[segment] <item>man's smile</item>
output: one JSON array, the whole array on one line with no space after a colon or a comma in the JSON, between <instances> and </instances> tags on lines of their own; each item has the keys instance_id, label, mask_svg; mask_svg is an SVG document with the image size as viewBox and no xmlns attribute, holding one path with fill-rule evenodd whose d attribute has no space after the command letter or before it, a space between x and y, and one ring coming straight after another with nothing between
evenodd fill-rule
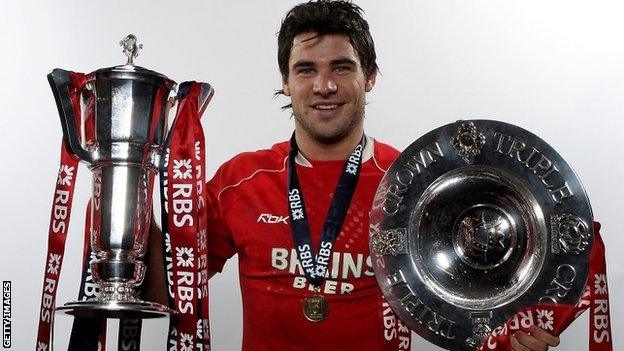
<instances>
[{"instance_id":1,"label":"man's smile","mask_svg":"<svg viewBox=\"0 0 624 351\"><path fill-rule=\"evenodd\" d=\"M344 105L344 103L336 101L325 101L321 102L316 102L311 104L310 106L315 109L320 110L333 110Z\"/></svg>"}]
</instances>

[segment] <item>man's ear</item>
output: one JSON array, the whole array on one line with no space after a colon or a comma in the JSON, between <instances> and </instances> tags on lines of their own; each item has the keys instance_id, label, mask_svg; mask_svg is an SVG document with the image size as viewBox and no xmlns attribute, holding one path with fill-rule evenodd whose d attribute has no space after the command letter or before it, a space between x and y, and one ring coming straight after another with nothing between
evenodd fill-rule
<instances>
[{"instance_id":1,"label":"man's ear","mask_svg":"<svg viewBox=\"0 0 624 351\"><path fill-rule=\"evenodd\" d=\"M365 86L365 90L366 92L370 92L373 88L376 82L377 70L374 70L366 79Z\"/></svg>"},{"instance_id":2,"label":"man's ear","mask_svg":"<svg viewBox=\"0 0 624 351\"><path fill-rule=\"evenodd\" d=\"M286 76L282 76L282 89L284 93L286 96L290 96L290 91L287 78Z\"/></svg>"}]
</instances>

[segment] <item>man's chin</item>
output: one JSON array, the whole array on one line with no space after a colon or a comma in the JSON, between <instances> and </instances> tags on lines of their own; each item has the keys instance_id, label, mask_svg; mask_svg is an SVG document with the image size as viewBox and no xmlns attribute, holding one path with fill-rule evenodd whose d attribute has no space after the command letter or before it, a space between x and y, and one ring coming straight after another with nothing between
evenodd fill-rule
<instances>
[{"instance_id":1,"label":"man's chin","mask_svg":"<svg viewBox=\"0 0 624 351\"><path fill-rule=\"evenodd\" d=\"M350 135L358 127L358 121L353 118L347 118L344 116L330 120L321 121L317 120L311 124L304 118L299 118L295 113L295 117L299 123L299 127L303 129L307 135L320 144L331 145L338 144Z\"/></svg>"},{"instance_id":2,"label":"man's chin","mask_svg":"<svg viewBox=\"0 0 624 351\"><path fill-rule=\"evenodd\" d=\"M312 134L313 139L320 143L327 145L332 145L337 144L346 138L348 131L342 131L338 132L334 131L326 133L321 132Z\"/></svg>"}]
</instances>

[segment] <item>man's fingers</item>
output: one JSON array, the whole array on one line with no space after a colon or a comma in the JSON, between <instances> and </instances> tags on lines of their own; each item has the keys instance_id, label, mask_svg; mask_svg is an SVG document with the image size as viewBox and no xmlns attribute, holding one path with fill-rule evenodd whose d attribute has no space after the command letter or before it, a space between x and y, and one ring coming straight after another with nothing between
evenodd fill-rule
<instances>
[{"instance_id":1,"label":"man's fingers","mask_svg":"<svg viewBox=\"0 0 624 351\"><path fill-rule=\"evenodd\" d=\"M515 335L512 335L510 339L511 343L512 350L515 351L530 351L529 349L519 343L519 342Z\"/></svg>"},{"instance_id":2,"label":"man's fingers","mask_svg":"<svg viewBox=\"0 0 624 351\"><path fill-rule=\"evenodd\" d=\"M515 337L521 346L526 347L526 350L537 351L544 351L548 350L548 345L543 341L538 339L531 335L527 333L522 331L515 332Z\"/></svg>"},{"instance_id":3,"label":"man's fingers","mask_svg":"<svg viewBox=\"0 0 624 351\"><path fill-rule=\"evenodd\" d=\"M547 345L552 346L558 346L560 342L560 341L559 337L555 336L540 328L534 325L533 325L528 328L529 333L537 339L542 341L546 343Z\"/></svg>"}]
</instances>

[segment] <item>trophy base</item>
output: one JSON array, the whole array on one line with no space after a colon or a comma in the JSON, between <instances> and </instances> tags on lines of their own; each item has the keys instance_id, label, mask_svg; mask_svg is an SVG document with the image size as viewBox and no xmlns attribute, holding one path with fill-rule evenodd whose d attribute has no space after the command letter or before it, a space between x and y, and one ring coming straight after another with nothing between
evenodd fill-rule
<instances>
[{"instance_id":1,"label":"trophy base","mask_svg":"<svg viewBox=\"0 0 624 351\"><path fill-rule=\"evenodd\" d=\"M160 318L175 315L175 312L167 307L157 303L142 301L110 301L88 300L86 301L80 301L70 302L56 308L57 312L70 315L77 317L116 318L137 318L141 319Z\"/></svg>"}]
</instances>

